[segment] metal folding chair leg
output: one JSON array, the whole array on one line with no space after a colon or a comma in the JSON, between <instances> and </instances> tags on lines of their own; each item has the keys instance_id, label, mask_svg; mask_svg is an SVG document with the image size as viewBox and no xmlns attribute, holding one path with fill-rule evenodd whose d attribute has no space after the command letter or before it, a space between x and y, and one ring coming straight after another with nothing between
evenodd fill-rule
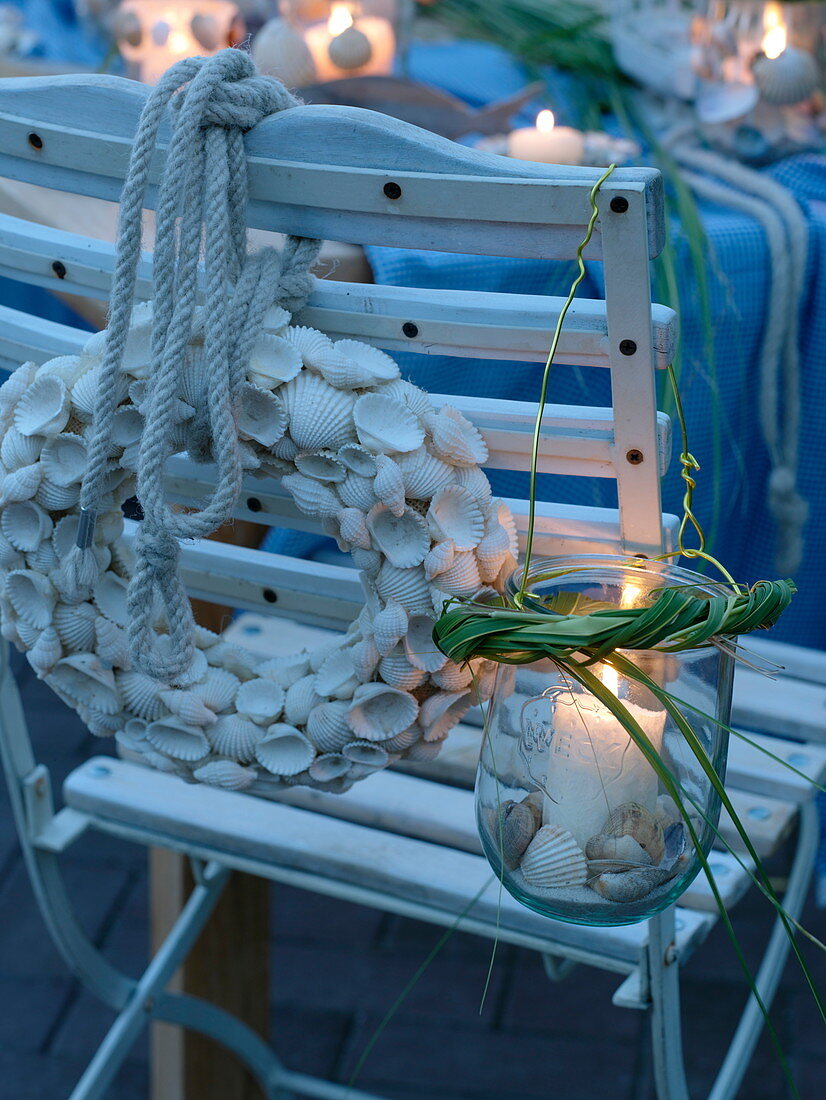
<instances>
[{"instance_id":1,"label":"metal folding chair leg","mask_svg":"<svg viewBox=\"0 0 826 1100\"><path fill-rule=\"evenodd\" d=\"M689 1100L682 1050L679 983L679 961L674 953L675 933L675 913L673 905L652 919L649 926L648 971L651 1004L651 1028L655 1084L657 1095L661 1100Z\"/></svg>"}]
</instances>

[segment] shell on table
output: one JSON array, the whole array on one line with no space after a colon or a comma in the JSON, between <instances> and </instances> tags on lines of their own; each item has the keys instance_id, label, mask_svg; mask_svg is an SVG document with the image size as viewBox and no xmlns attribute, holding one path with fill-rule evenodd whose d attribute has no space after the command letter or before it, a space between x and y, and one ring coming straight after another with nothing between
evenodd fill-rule
<instances>
[{"instance_id":1,"label":"shell on table","mask_svg":"<svg viewBox=\"0 0 826 1100\"><path fill-rule=\"evenodd\" d=\"M241 437L254 440L267 447L271 446L284 436L287 426L287 414L281 401L272 391L247 382L240 387L237 400L237 426Z\"/></svg>"},{"instance_id":2,"label":"shell on table","mask_svg":"<svg viewBox=\"0 0 826 1100\"><path fill-rule=\"evenodd\" d=\"M237 712L259 723L271 724L282 713L286 695L284 688L268 678L256 678L241 684L236 693L235 704Z\"/></svg>"},{"instance_id":3,"label":"shell on table","mask_svg":"<svg viewBox=\"0 0 826 1100\"><path fill-rule=\"evenodd\" d=\"M221 715L207 733L210 744L215 752L225 755L242 763L248 763L255 757L256 747L262 738L262 729L249 719L237 714Z\"/></svg>"},{"instance_id":4,"label":"shell on table","mask_svg":"<svg viewBox=\"0 0 826 1100\"><path fill-rule=\"evenodd\" d=\"M245 790L253 784L259 775L254 767L246 767L229 760L215 760L207 763L193 770L193 778L200 782L208 785L235 791Z\"/></svg>"},{"instance_id":5,"label":"shell on table","mask_svg":"<svg viewBox=\"0 0 826 1100\"><path fill-rule=\"evenodd\" d=\"M101 575L94 588L93 599L99 611L117 625L126 628L129 624L129 616L127 608L127 581L109 570Z\"/></svg>"},{"instance_id":6,"label":"shell on table","mask_svg":"<svg viewBox=\"0 0 826 1100\"><path fill-rule=\"evenodd\" d=\"M433 583L436 588L450 595L470 596L477 592L482 585L482 580L475 555L471 550L466 552L457 552L450 566L445 570L433 578Z\"/></svg>"},{"instance_id":7,"label":"shell on table","mask_svg":"<svg viewBox=\"0 0 826 1100\"><path fill-rule=\"evenodd\" d=\"M323 483L295 472L282 478L282 484L290 493L300 511L306 514L334 518L342 508L340 502L335 493Z\"/></svg>"},{"instance_id":8,"label":"shell on table","mask_svg":"<svg viewBox=\"0 0 826 1100\"><path fill-rule=\"evenodd\" d=\"M162 685L157 681L136 670L117 671L115 675L117 685L126 707L130 712L150 722L161 717L167 709L160 695Z\"/></svg>"},{"instance_id":9,"label":"shell on table","mask_svg":"<svg viewBox=\"0 0 826 1100\"><path fill-rule=\"evenodd\" d=\"M161 700L170 711L189 725L201 728L214 725L217 719L215 713L206 706L201 699L190 690L178 689L161 689L160 694Z\"/></svg>"},{"instance_id":10,"label":"shell on table","mask_svg":"<svg viewBox=\"0 0 826 1100\"><path fill-rule=\"evenodd\" d=\"M394 600L403 606L409 613L432 610L431 589L421 566L401 569L386 561L382 565L374 582L376 590L384 601Z\"/></svg>"},{"instance_id":11,"label":"shell on table","mask_svg":"<svg viewBox=\"0 0 826 1100\"><path fill-rule=\"evenodd\" d=\"M339 750L347 743L353 739L353 734L348 721L349 702L341 700L319 703L311 710L306 723L307 734L321 752L334 752Z\"/></svg>"},{"instance_id":12,"label":"shell on table","mask_svg":"<svg viewBox=\"0 0 826 1100\"><path fill-rule=\"evenodd\" d=\"M357 364L365 381L359 383L356 388L364 388L369 387L398 378L400 374L399 366L394 359L380 350L360 341L349 339L340 339L335 342L335 350Z\"/></svg>"},{"instance_id":13,"label":"shell on table","mask_svg":"<svg viewBox=\"0 0 826 1100\"><path fill-rule=\"evenodd\" d=\"M56 593L48 578L39 573L28 570L13 570L6 575L4 586L4 594L19 618L24 622L38 629L44 629L50 625L56 600Z\"/></svg>"},{"instance_id":14,"label":"shell on table","mask_svg":"<svg viewBox=\"0 0 826 1100\"><path fill-rule=\"evenodd\" d=\"M0 448L0 459L7 470L12 471L33 464L38 460L46 438L38 435L24 436L14 427L9 427L4 434Z\"/></svg>"},{"instance_id":15,"label":"shell on table","mask_svg":"<svg viewBox=\"0 0 826 1100\"><path fill-rule=\"evenodd\" d=\"M350 546L369 551L372 547L372 540L370 531L367 525L365 513L359 509L349 507L341 510L337 515L341 539Z\"/></svg>"},{"instance_id":16,"label":"shell on table","mask_svg":"<svg viewBox=\"0 0 826 1100\"><path fill-rule=\"evenodd\" d=\"M50 672L63 655L63 648L57 632L53 626L48 626L42 632L35 643L26 653L27 660L36 673L41 678Z\"/></svg>"},{"instance_id":17,"label":"shell on table","mask_svg":"<svg viewBox=\"0 0 826 1100\"><path fill-rule=\"evenodd\" d=\"M349 772L351 764L349 760L340 753L325 753L316 757L309 766L309 774L312 779L318 782L325 783L345 776Z\"/></svg>"},{"instance_id":18,"label":"shell on table","mask_svg":"<svg viewBox=\"0 0 826 1100\"><path fill-rule=\"evenodd\" d=\"M350 726L359 739L382 742L401 733L416 721L419 711L419 706L415 699L407 693L380 683L361 684L355 691L348 710L348 719Z\"/></svg>"},{"instance_id":19,"label":"shell on table","mask_svg":"<svg viewBox=\"0 0 826 1100\"><path fill-rule=\"evenodd\" d=\"M535 817L530 808L523 803L508 800L503 803L493 819L492 840L495 850L501 854L505 866L512 871L517 867L521 858L536 834L538 827Z\"/></svg>"},{"instance_id":20,"label":"shell on table","mask_svg":"<svg viewBox=\"0 0 826 1100\"><path fill-rule=\"evenodd\" d=\"M2 477L0 481L0 508L10 503L26 501L34 497L41 483L43 475L43 467L39 462L26 466L21 466Z\"/></svg>"},{"instance_id":21,"label":"shell on table","mask_svg":"<svg viewBox=\"0 0 826 1100\"><path fill-rule=\"evenodd\" d=\"M372 537L373 546L384 554L387 561L401 569L411 568L422 563L430 547L430 539L425 522L420 514L407 506L400 515L394 514L384 503L377 503L367 515L366 522Z\"/></svg>"},{"instance_id":22,"label":"shell on table","mask_svg":"<svg viewBox=\"0 0 826 1100\"><path fill-rule=\"evenodd\" d=\"M373 46L368 36L353 23L341 33L332 38L327 50L330 61L338 68L347 71L363 68L369 63L373 55Z\"/></svg>"},{"instance_id":23,"label":"shell on table","mask_svg":"<svg viewBox=\"0 0 826 1100\"><path fill-rule=\"evenodd\" d=\"M454 483L456 479L456 469L430 453L423 445L412 452L399 455L396 460L402 475L405 494L409 499L420 500L429 500L441 490Z\"/></svg>"},{"instance_id":24,"label":"shell on table","mask_svg":"<svg viewBox=\"0 0 826 1100\"><path fill-rule=\"evenodd\" d=\"M426 673L412 665L408 659L403 645L399 644L381 659L378 668L382 680L391 686L408 691L420 686L426 678Z\"/></svg>"},{"instance_id":25,"label":"shell on table","mask_svg":"<svg viewBox=\"0 0 826 1100\"><path fill-rule=\"evenodd\" d=\"M432 634L435 621L432 615L420 612L409 616L408 627L404 637L404 644L407 656L411 663L416 667L428 673L433 673L444 667L448 659L438 648L433 640Z\"/></svg>"},{"instance_id":26,"label":"shell on table","mask_svg":"<svg viewBox=\"0 0 826 1100\"><path fill-rule=\"evenodd\" d=\"M373 453L358 443L347 443L337 451L337 459L350 471L360 476L369 478L374 476L377 472L376 457Z\"/></svg>"},{"instance_id":27,"label":"shell on table","mask_svg":"<svg viewBox=\"0 0 826 1100\"><path fill-rule=\"evenodd\" d=\"M54 608L53 619L55 627L62 642L71 650L90 650L95 647L97 610L91 603L83 602L75 604L58 603Z\"/></svg>"},{"instance_id":28,"label":"shell on table","mask_svg":"<svg viewBox=\"0 0 826 1100\"><path fill-rule=\"evenodd\" d=\"M458 485L449 485L437 493L432 499L427 512L427 522L429 530L436 541L451 540L458 552L473 550L479 543L485 534L485 519L481 508L469 490Z\"/></svg>"},{"instance_id":29,"label":"shell on table","mask_svg":"<svg viewBox=\"0 0 826 1100\"><path fill-rule=\"evenodd\" d=\"M448 539L437 543L433 546L424 559L425 576L431 580L448 570L453 563L456 551L453 541Z\"/></svg>"},{"instance_id":30,"label":"shell on table","mask_svg":"<svg viewBox=\"0 0 826 1100\"><path fill-rule=\"evenodd\" d=\"M543 825L536 833L521 859L520 868L527 884L542 888L560 888L585 884L587 880L587 864L585 855L570 832L556 825Z\"/></svg>"},{"instance_id":31,"label":"shell on table","mask_svg":"<svg viewBox=\"0 0 826 1100\"><path fill-rule=\"evenodd\" d=\"M408 614L404 606L396 600L390 599L384 607L373 618L372 627L374 642L379 655L383 656L390 652L394 647L404 636L408 628Z\"/></svg>"},{"instance_id":32,"label":"shell on table","mask_svg":"<svg viewBox=\"0 0 826 1100\"><path fill-rule=\"evenodd\" d=\"M228 670L211 666L200 682L193 684L190 690L195 695L213 712L218 713L228 709L234 702L240 682L237 676Z\"/></svg>"},{"instance_id":33,"label":"shell on table","mask_svg":"<svg viewBox=\"0 0 826 1100\"><path fill-rule=\"evenodd\" d=\"M439 741L444 739L450 730L457 724L471 707L471 696L469 691L459 691L457 692L439 692L424 700L421 706L420 723L424 731L423 736L425 741Z\"/></svg>"},{"instance_id":34,"label":"shell on table","mask_svg":"<svg viewBox=\"0 0 826 1100\"><path fill-rule=\"evenodd\" d=\"M301 87L313 83L317 78L315 63L312 54L303 37L285 19L273 18L267 22L253 39L252 56L258 69L265 75L277 77L289 88ZM315 331L307 328L307 332Z\"/></svg>"},{"instance_id":35,"label":"shell on table","mask_svg":"<svg viewBox=\"0 0 826 1100\"><path fill-rule=\"evenodd\" d=\"M16 550L26 553L34 551L43 540L51 536L53 529L52 521L44 509L30 499L8 504L3 510L0 520L0 530L5 538Z\"/></svg>"},{"instance_id":36,"label":"shell on table","mask_svg":"<svg viewBox=\"0 0 826 1100\"><path fill-rule=\"evenodd\" d=\"M264 389L272 390L296 378L302 370L302 358L296 347L283 337L263 332L258 336L251 353L247 371L249 381Z\"/></svg>"},{"instance_id":37,"label":"shell on table","mask_svg":"<svg viewBox=\"0 0 826 1100\"><path fill-rule=\"evenodd\" d=\"M339 648L327 656L316 674L316 691L325 698L348 699L358 682L351 650Z\"/></svg>"},{"instance_id":38,"label":"shell on table","mask_svg":"<svg viewBox=\"0 0 826 1100\"><path fill-rule=\"evenodd\" d=\"M347 467L333 451L320 451L313 453L296 455L295 464L299 471L306 476L324 482L338 483L344 480L348 471Z\"/></svg>"},{"instance_id":39,"label":"shell on table","mask_svg":"<svg viewBox=\"0 0 826 1100\"><path fill-rule=\"evenodd\" d=\"M113 672L103 666L95 654L74 654L63 658L57 662L47 679L53 687L65 696L109 715L117 714L122 708L122 702Z\"/></svg>"},{"instance_id":40,"label":"shell on table","mask_svg":"<svg viewBox=\"0 0 826 1100\"><path fill-rule=\"evenodd\" d=\"M289 416L289 434L300 450L310 451L323 450L337 450L345 444L355 440L354 415L355 398L352 393L334 388L318 375L304 371L285 385L280 392Z\"/></svg>"},{"instance_id":41,"label":"shell on table","mask_svg":"<svg viewBox=\"0 0 826 1100\"><path fill-rule=\"evenodd\" d=\"M86 470L88 458L86 439L74 433L62 432L45 441L41 455L41 463L46 477L54 484L60 486L68 486L81 482Z\"/></svg>"},{"instance_id":42,"label":"shell on table","mask_svg":"<svg viewBox=\"0 0 826 1100\"><path fill-rule=\"evenodd\" d=\"M617 806L609 816L602 828L601 833L616 837L628 836L634 839L648 854L653 864L659 864L664 854L664 834L662 826L653 814L639 803L628 802Z\"/></svg>"},{"instance_id":43,"label":"shell on table","mask_svg":"<svg viewBox=\"0 0 826 1100\"><path fill-rule=\"evenodd\" d=\"M104 616L98 614L94 621L95 649L101 659L111 665L128 670L131 665L131 652L127 632Z\"/></svg>"},{"instance_id":44,"label":"shell on table","mask_svg":"<svg viewBox=\"0 0 826 1100\"><path fill-rule=\"evenodd\" d=\"M353 646L351 650L355 674L360 682L366 682L372 678L380 660L380 655L373 635L362 639Z\"/></svg>"},{"instance_id":45,"label":"shell on table","mask_svg":"<svg viewBox=\"0 0 826 1100\"><path fill-rule=\"evenodd\" d=\"M456 410L445 405L438 413L432 412L426 413L423 418L430 438L430 447L435 454L446 462L454 466L473 466L483 464L488 459L488 448L482 436L472 423Z\"/></svg>"},{"instance_id":46,"label":"shell on table","mask_svg":"<svg viewBox=\"0 0 826 1100\"><path fill-rule=\"evenodd\" d=\"M376 496L395 516L402 516L406 508L404 482L400 468L394 460L385 454L378 454L376 458L376 474L373 481L373 488Z\"/></svg>"},{"instance_id":47,"label":"shell on table","mask_svg":"<svg viewBox=\"0 0 826 1100\"><path fill-rule=\"evenodd\" d=\"M510 537L507 531L497 521L489 527L487 532L475 548L475 554L481 579L488 584L495 581L503 565L510 554Z\"/></svg>"},{"instance_id":48,"label":"shell on table","mask_svg":"<svg viewBox=\"0 0 826 1100\"><path fill-rule=\"evenodd\" d=\"M270 727L256 746L255 759L272 774L283 776L297 775L308 767L315 756L315 750L307 738L294 726L284 723L276 723Z\"/></svg>"},{"instance_id":49,"label":"shell on table","mask_svg":"<svg viewBox=\"0 0 826 1100\"><path fill-rule=\"evenodd\" d=\"M402 403L381 393L367 393L357 399L354 410L354 421L359 440L362 444L377 453L394 454L414 451L424 442L424 431L417 417Z\"/></svg>"},{"instance_id":50,"label":"shell on table","mask_svg":"<svg viewBox=\"0 0 826 1100\"><path fill-rule=\"evenodd\" d=\"M589 839L585 847L585 853L589 863L590 874L613 873L652 865L651 857L632 836L615 836L604 834L597 834Z\"/></svg>"},{"instance_id":51,"label":"shell on table","mask_svg":"<svg viewBox=\"0 0 826 1100\"><path fill-rule=\"evenodd\" d=\"M202 759L209 753L209 744L203 732L200 728L190 726L175 716L165 716L149 723L146 730L146 739L158 752L181 761L191 763Z\"/></svg>"},{"instance_id":52,"label":"shell on table","mask_svg":"<svg viewBox=\"0 0 826 1100\"><path fill-rule=\"evenodd\" d=\"M316 678L314 673L300 678L287 689L284 706L284 715L287 722L295 726L305 725L312 709L324 701L316 689Z\"/></svg>"},{"instance_id":53,"label":"shell on table","mask_svg":"<svg viewBox=\"0 0 826 1100\"><path fill-rule=\"evenodd\" d=\"M72 400L68 388L59 377L52 375L38 375L21 396L15 407L13 418L16 429L22 436L53 436L61 432L68 422L72 404Z\"/></svg>"}]
</instances>

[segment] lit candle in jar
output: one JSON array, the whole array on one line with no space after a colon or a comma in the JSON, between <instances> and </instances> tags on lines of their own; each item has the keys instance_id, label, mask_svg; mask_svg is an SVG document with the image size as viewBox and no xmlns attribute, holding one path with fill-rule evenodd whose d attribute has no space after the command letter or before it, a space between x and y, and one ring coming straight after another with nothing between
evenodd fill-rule
<instances>
[{"instance_id":1,"label":"lit candle in jar","mask_svg":"<svg viewBox=\"0 0 826 1100\"><path fill-rule=\"evenodd\" d=\"M347 3L334 3L327 22L310 26L305 33L305 41L314 62L317 81L329 81L355 75L382 75L391 72L395 53L395 36L391 22L380 17L359 15L356 9Z\"/></svg>"},{"instance_id":2,"label":"lit candle in jar","mask_svg":"<svg viewBox=\"0 0 826 1100\"><path fill-rule=\"evenodd\" d=\"M775 2L766 5L764 16L764 33L760 50L752 64L753 79L765 102L776 107L790 106L808 100L816 91L819 80L817 65L813 56L805 51L788 44L788 34L780 5Z\"/></svg>"},{"instance_id":3,"label":"lit candle in jar","mask_svg":"<svg viewBox=\"0 0 826 1100\"><path fill-rule=\"evenodd\" d=\"M544 163L567 164L578 165L582 163L584 152L584 136L581 132L570 127L557 126L553 112L547 109L539 112L535 126L517 129L508 134L507 154L514 158Z\"/></svg>"},{"instance_id":4,"label":"lit candle in jar","mask_svg":"<svg viewBox=\"0 0 826 1100\"><path fill-rule=\"evenodd\" d=\"M226 0L124 0L117 13L114 29L120 51L125 59L136 67L139 80L153 85L172 64L190 56L209 56L226 47L238 31L239 12L235 4Z\"/></svg>"}]
</instances>

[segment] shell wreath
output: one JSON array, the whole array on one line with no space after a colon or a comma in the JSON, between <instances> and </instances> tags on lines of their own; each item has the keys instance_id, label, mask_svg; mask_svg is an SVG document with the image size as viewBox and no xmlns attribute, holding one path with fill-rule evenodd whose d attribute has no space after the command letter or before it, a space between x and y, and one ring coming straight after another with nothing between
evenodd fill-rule
<instances>
[{"instance_id":1,"label":"shell wreath","mask_svg":"<svg viewBox=\"0 0 826 1100\"><path fill-rule=\"evenodd\" d=\"M334 342L314 329L291 326L288 312L273 306L254 350L236 407L245 468L256 475L279 477L302 512L317 517L362 572L366 605L346 633L320 649L264 660L198 627L195 659L183 679L170 686L132 668L126 634L126 590L130 574L120 505L134 494L150 357L151 303L136 306L123 362L122 396L115 417L107 499L99 514L94 551L100 570L92 601L69 600L58 567L76 540L79 502L106 333L94 334L79 354L20 366L0 388L0 607L3 636L24 651L31 666L98 736L115 736L123 748L161 770L221 787L264 791L297 783L337 792L399 758L428 760L473 703L490 696L495 666L483 660L461 667L447 660L430 638L434 621L446 598L499 587L517 552L515 524L504 502L495 499L479 464L488 458L484 439L455 408L434 409L427 394L402 378L393 358L366 344L347 339ZM179 390L178 451L186 450L204 389L197 325Z\"/></svg>"}]
</instances>

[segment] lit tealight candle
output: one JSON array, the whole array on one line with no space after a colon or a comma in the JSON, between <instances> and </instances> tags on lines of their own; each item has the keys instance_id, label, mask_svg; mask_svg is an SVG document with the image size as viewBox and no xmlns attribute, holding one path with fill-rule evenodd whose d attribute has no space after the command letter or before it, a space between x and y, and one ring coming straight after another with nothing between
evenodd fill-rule
<instances>
[{"instance_id":1,"label":"lit tealight candle","mask_svg":"<svg viewBox=\"0 0 826 1100\"><path fill-rule=\"evenodd\" d=\"M149 84L156 84L163 73L174 63L190 56L210 56L229 44L233 24L239 17L238 7L228 0L125 0L119 9L115 29L119 48L124 58L135 66L140 80Z\"/></svg>"},{"instance_id":2,"label":"lit tealight candle","mask_svg":"<svg viewBox=\"0 0 826 1100\"><path fill-rule=\"evenodd\" d=\"M584 152L584 135L579 131L570 127L557 126L553 112L549 110L543 110L538 114L535 126L517 129L509 134L507 152L513 158L545 163L578 165L582 163Z\"/></svg>"},{"instance_id":3,"label":"lit tealight candle","mask_svg":"<svg viewBox=\"0 0 826 1100\"><path fill-rule=\"evenodd\" d=\"M354 75L380 75L389 73L392 69L395 52L395 35L389 20L373 16L357 16L348 3L335 3L332 7L328 21L310 26L305 33L305 42L314 61L317 81L330 81Z\"/></svg>"}]
</instances>

